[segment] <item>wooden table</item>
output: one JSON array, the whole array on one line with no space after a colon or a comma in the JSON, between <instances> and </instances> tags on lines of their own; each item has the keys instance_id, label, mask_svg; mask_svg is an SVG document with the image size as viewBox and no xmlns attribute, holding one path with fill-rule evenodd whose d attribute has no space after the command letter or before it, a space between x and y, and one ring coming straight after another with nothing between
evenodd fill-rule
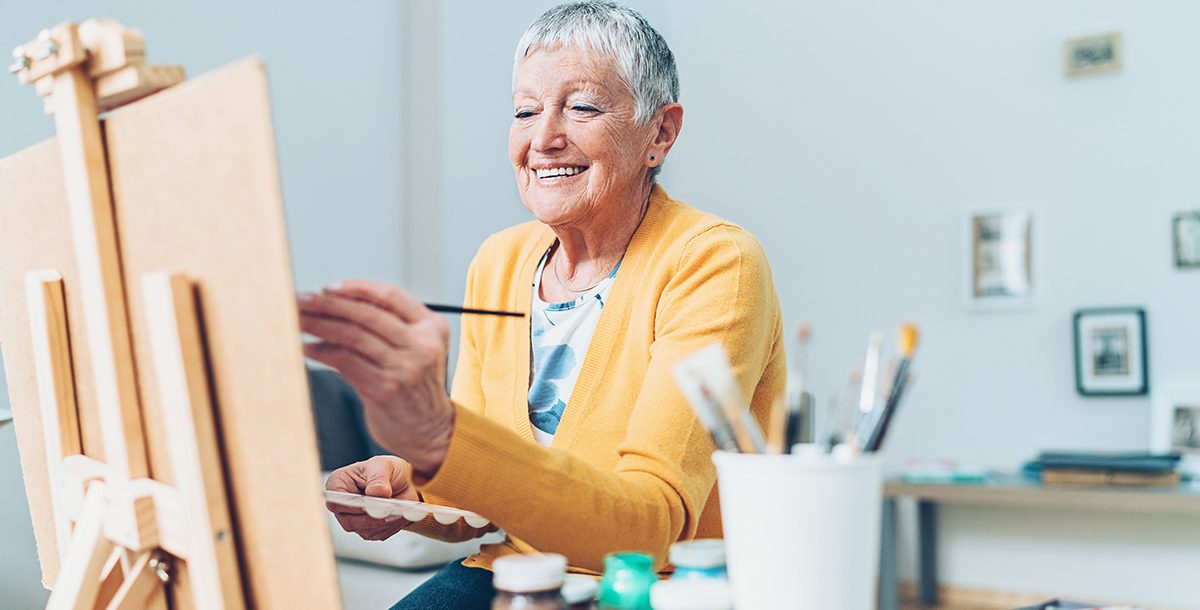
<instances>
[{"instance_id":1,"label":"wooden table","mask_svg":"<svg viewBox=\"0 0 1200 610\"><path fill-rule=\"evenodd\" d=\"M911 498L917 501L918 589L920 602L931 605L937 603L937 506L941 504L996 506L1083 511L1128 512L1143 514L1168 514L1200 516L1200 483L1188 483L1172 487L1062 486L1043 486L1039 481L1012 474L991 474L986 482L969 484L920 484L889 480L884 487L879 606L880 610L899 610L899 600L896 569L896 505L899 498Z\"/></svg>"}]
</instances>

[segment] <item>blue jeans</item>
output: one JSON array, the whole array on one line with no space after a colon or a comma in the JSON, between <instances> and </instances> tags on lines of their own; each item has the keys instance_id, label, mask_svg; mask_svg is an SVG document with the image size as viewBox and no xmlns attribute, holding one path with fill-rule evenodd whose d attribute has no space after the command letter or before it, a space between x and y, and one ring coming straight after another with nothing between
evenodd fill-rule
<instances>
[{"instance_id":1,"label":"blue jeans","mask_svg":"<svg viewBox=\"0 0 1200 610\"><path fill-rule=\"evenodd\" d=\"M455 560L441 570L394 605L390 610L490 610L494 591L492 584L493 572L480 568L469 568L462 565L460 560Z\"/></svg>"}]
</instances>

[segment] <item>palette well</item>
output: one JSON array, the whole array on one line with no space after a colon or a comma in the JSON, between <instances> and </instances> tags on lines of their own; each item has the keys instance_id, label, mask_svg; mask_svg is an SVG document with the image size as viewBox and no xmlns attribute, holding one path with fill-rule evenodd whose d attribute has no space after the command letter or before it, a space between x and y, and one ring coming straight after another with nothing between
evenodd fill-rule
<instances>
[{"instance_id":1,"label":"palette well","mask_svg":"<svg viewBox=\"0 0 1200 610\"><path fill-rule=\"evenodd\" d=\"M461 520L471 527L481 528L489 524L489 520L475 513L450 507L416 501L377 497L328 490L324 492L326 501L332 504L363 509L369 516L378 519L394 516L399 516L410 521L419 521L430 516L443 525L449 525Z\"/></svg>"}]
</instances>

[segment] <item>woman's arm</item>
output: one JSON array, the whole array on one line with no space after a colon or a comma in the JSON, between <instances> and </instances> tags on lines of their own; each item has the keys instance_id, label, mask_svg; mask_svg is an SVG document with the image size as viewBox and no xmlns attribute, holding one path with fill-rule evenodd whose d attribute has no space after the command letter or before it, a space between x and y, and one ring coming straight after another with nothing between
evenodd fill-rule
<instances>
[{"instance_id":1,"label":"woman's arm","mask_svg":"<svg viewBox=\"0 0 1200 610\"><path fill-rule=\"evenodd\" d=\"M481 372L478 352L471 333L467 332L467 325L463 323L460 335L458 357L452 382L451 397L460 404L469 404L478 408L484 400L481 384ZM440 524L430 516L423 520L412 524L406 529L428 537L448 542L459 542L476 538L498 529L495 524L490 523L483 528L472 528L463 519L449 525ZM475 302L472 297L472 290L476 266L474 260L468 270L465 302L469 304ZM431 493L422 493L422 499L427 502L446 505L454 504Z\"/></svg>"}]
</instances>

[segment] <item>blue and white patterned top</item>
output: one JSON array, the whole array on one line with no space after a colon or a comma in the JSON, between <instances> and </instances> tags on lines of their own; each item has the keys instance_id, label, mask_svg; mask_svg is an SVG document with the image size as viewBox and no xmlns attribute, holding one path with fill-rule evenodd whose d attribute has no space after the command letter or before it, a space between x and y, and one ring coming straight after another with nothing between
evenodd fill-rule
<instances>
[{"instance_id":1,"label":"blue and white patterned top","mask_svg":"<svg viewBox=\"0 0 1200 610\"><path fill-rule=\"evenodd\" d=\"M529 415L535 439L542 445L549 446L556 432L576 382L586 353L617 273L620 263L595 287L574 300L560 303L547 303L540 298L540 281L550 250L548 250L539 263L532 286L532 299L530 337L533 372L528 395Z\"/></svg>"}]
</instances>

